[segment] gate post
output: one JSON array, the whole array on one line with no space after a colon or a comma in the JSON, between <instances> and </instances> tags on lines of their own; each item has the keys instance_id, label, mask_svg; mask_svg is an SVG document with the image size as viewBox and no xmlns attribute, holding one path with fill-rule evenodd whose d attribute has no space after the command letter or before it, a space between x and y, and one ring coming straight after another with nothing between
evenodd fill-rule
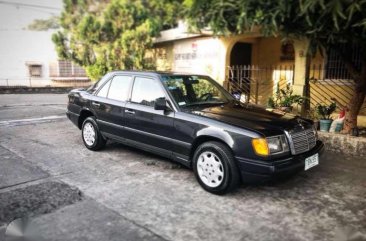
<instances>
[{"instance_id":1,"label":"gate post","mask_svg":"<svg viewBox=\"0 0 366 241\"><path fill-rule=\"evenodd\" d=\"M259 83L258 82L260 81L256 81L256 87L255 91L256 89L255 94L255 103L258 104L258 100L259 90Z\"/></svg>"},{"instance_id":2,"label":"gate post","mask_svg":"<svg viewBox=\"0 0 366 241\"><path fill-rule=\"evenodd\" d=\"M309 88L308 84L309 78L309 70L310 66L311 58L308 53L309 44L309 40L305 39L296 39L295 41L294 39L295 59L295 64L293 80L293 90L294 94L297 94L303 96L308 96L309 98ZM303 116L306 113L307 105L303 105L305 106L301 106L301 112Z\"/></svg>"}]
</instances>

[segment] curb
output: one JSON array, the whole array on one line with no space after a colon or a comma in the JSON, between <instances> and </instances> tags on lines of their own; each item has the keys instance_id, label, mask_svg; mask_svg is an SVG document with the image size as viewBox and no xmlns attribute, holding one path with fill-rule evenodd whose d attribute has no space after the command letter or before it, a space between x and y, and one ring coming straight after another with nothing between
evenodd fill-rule
<instances>
[{"instance_id":1,"label":"curb","mask_svg":"<svg viewBox=\"0 0 366 241\"><path fill-rule=\"evenodd\" d=\"M333 133L322 132L318 132L319 139L323 142L327 150L352 156L366 156L366 138L360 137L356 137L348 135Z\"/></svg>"},{"instance_id":2,"label":"curb","mask_svg":"<svg viewBox=\"0 0 366 241\"><path fill-rule=\"evenodd\" d=\"M62 94L70 92L73 88L74 89L79 87L0 87L0 94L29 94L36 93L34 94L41 93L58 93Z\"/></svg>"}]
</instances>

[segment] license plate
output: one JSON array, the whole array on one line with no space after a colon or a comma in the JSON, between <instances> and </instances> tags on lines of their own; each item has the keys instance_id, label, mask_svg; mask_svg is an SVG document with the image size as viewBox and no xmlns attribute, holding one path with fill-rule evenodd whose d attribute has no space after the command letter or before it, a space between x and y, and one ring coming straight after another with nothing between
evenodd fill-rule
<instances>
[{"instance_id":1,"label":"license plate","mask_svg":"<svg viewBox=\"0 0 366 241\"><path fill-rule=\"evenodd\" d=\"M315 154L305 159L305 170L307 170L319 164L319 157L318 153Z\"/></svg>"}]
</instances>

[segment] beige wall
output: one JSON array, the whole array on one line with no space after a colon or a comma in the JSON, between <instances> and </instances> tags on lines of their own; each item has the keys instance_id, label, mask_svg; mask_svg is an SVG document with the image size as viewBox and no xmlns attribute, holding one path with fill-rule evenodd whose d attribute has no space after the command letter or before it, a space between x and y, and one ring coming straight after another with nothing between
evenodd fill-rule
<instances>
[{"instance_id":1,"label":"beige wall","mask_svg":"<svg viewBox=\"0 0 366 241\"><path fill-rule=\"evenodd\" d=\"M230 57L232 48L237 42L250 43L252 44L252 65L288 65L294 63L291 61L281 61L280 58L281 45L280 38L266 38L250 35L237 35L239 36L223 37L201 37L176 41L172 42L157 44L156 47L163 54L157 55L157 66L159 70L169 70L196 73L207 74L214 78L221 83L225 80L228 72L227 68L230 64ZM194 58L191 57L195 54Z\"/></svg>"},{"instance_id":2,"label":"beige wall","mask_svg":"<svg viewBox=\"0 0 366 241\"><path fill-rule=\"evenodd\" d=\"M292 65L294 61L281 61L281 43L280 38L265 38L261 37L257 34L252 34L248 35L241 35L226 37L203 37L181 40L157 45L157 70L170 70L180 72L184 72L208 75L223 85L228 75L228 66L230 66L230 58L233 46L239 42L248 43L252 43L252 65L257 66L279 66ZM290 79L293 71L278 70L274 68L273 73L269 73L267 79L258 76L252 75L253 78L257 77L262 82L257 86L252 82L251 92L259 92L259 103L266 104L267 100L273 93L273 87L279 81L283 87ZM275 84L273 81L275 78Z\"/></svg>"},{"instance_id":3,"label":"beige wall","mask_svg":"<svg viewBox=\"0 0 366 241\"><path fill-rule=\"evenodd\" d=\"M223 84L228 74L228 67L230 64L230 57L233 46L238 42L252 43L252 65L257 66L291 66L295 64L295 70L278 70L275 67L267 79L253 75L252 78L256 78L262 81L259 86L252 82L251 91L259 93L259 103L265 104L269 97L274 94L277 81L283 87L294 74L295 78L293 88L295 93L302 95L305 81L305 71L307 42L298 40L294 42L295 48L295 61L282 61L280 57L281 55L281 39L276 37L267 38L251 35L238 35L238 36L215 38L217 37L199 37L157 44L155 50L157 70L164 70L209 75L221 84ZM317 100L328 98L334 94L326 89L335 88L335 92L342 92L343 87L349 91L350 86L343 86L338 88L333 86L326 86L319 88L319 93L313 90L312 93ZM323 57L318 53L310 62L317 65L323 64Z\"/></svg>"}]
</instances>

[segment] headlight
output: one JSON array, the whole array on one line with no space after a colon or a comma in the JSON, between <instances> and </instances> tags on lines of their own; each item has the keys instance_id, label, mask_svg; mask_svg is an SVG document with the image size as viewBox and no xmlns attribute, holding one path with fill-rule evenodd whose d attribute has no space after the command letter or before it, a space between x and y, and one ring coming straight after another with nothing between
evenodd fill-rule
<instances>
[{"instance_id":1,"label":"headlight","mask_svg":"<svg viewBox=\"0 0 366 241\"><path fill-rule=\"evenodd\" d=\"M273 137L267 138L268 148L269 146L270 153L275 153L282 152L283 149L281 141L280 136L276 136L278 137Z\"/></svg>"},{"instance_id":2,"label":"headlight","mask_svg":"<svg viewBox=\"0 0 366 241\"><path fill-rule=\"evenodd\" d=\"M285 135L282 135L278 136L266 138L267 140L269 149L271 154L279 153L280 152L284 152L289 150L289 147Z\"/></svg>"},{"instance_id":3,"label":"headlight","mask_svg":"<svg viewBox=\"0 0 366 241\"><path fill-rule=\"evenodd\" d=\"M252 140L252 144L255 151L257 155L268 156L269 154L273 154L290 151L289 150L289 148L287 140L284 134L279 136L277 136L265 138L257 138Z\"/></svg>"}]
</instances>

